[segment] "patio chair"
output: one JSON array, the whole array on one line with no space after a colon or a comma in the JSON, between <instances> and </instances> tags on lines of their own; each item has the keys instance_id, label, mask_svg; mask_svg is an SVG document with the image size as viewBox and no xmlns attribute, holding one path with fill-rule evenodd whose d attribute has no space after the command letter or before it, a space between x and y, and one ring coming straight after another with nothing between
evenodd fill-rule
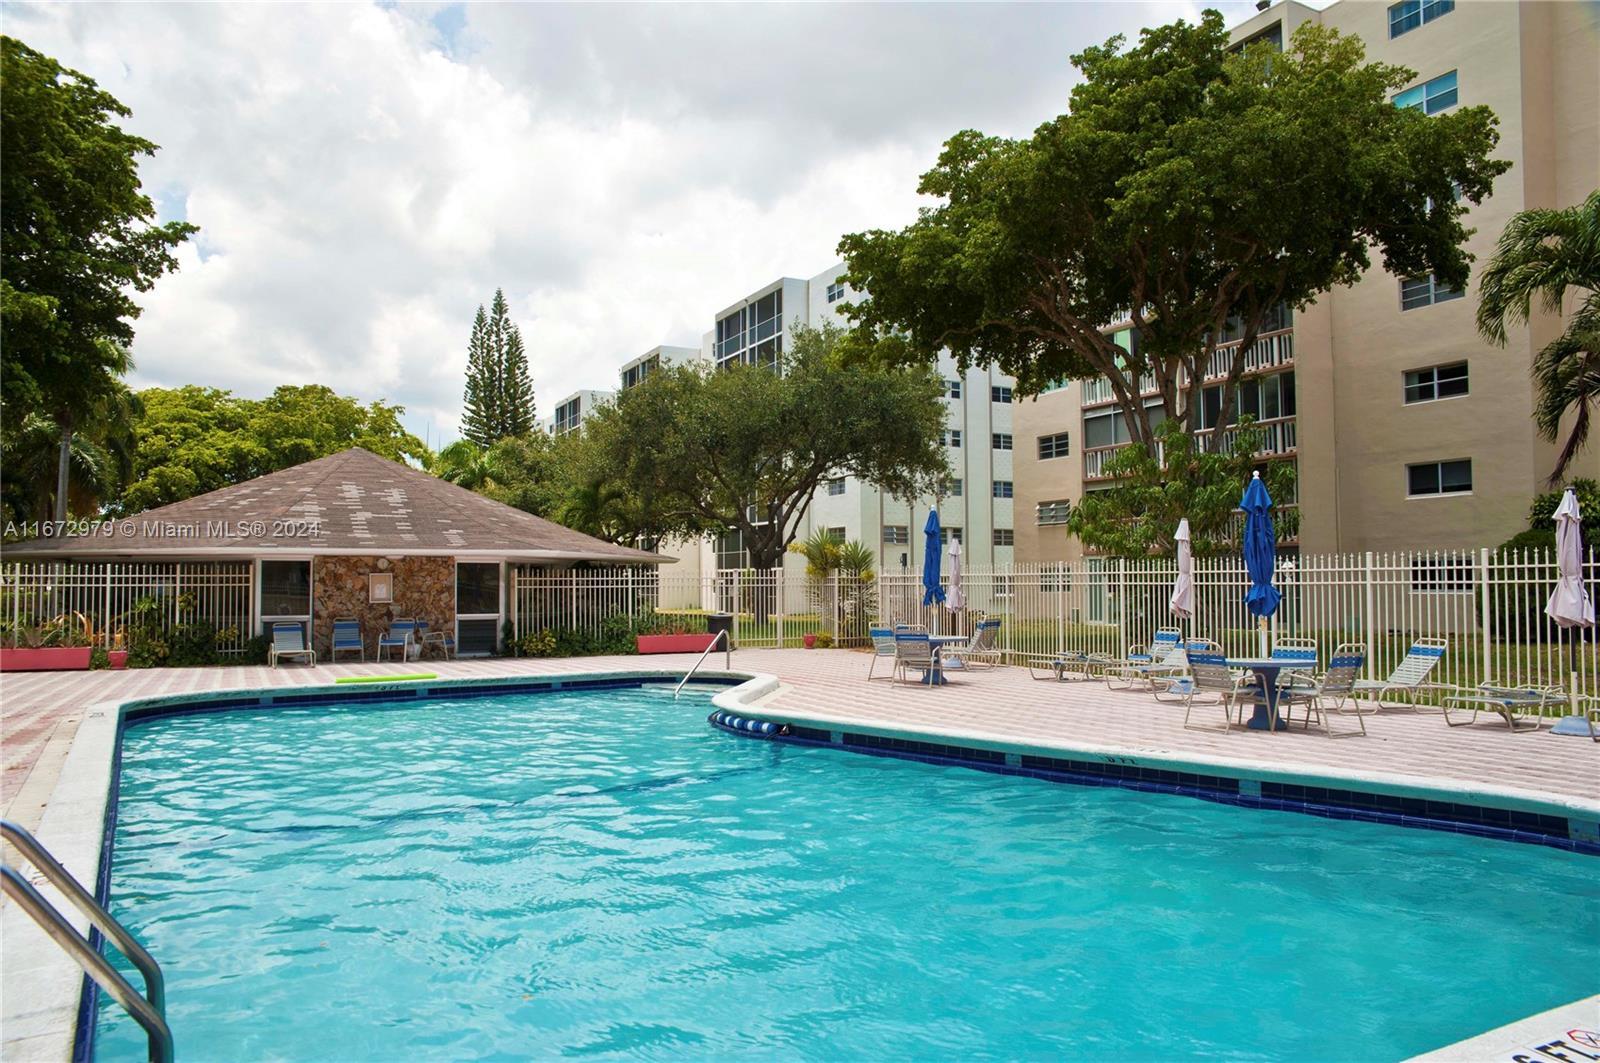
<instances>
[{"instance_id":1,"label":"patio chair","mask_svg":"<svg viewBox=\"0 0 1600 1063\"><path fill-rule=\"evenodd\" d=\"M1385 697L1402 697L1413 712L1421 711L1416 699L1417 692L1428 686L1427 679L1442 658L1449 644L1443 638L1415 638L1405 657L1386 680L1358 680L1354 691L1359 695L1370 695L1380 707L1403 707L1399 704L1386 704Z\"/></svg>"},{"instance_id":2,"label":"patio chair","mask_svg":"<svg viewBox=\"0 0 1600 1063\"><path fill-rule=\"evenodd\" d=\"M870 683L875 678L893 681L895 673L895 665L890 663L890 673L884 677L875 677L874 672L879 659L888 658L892 663L897 656L895 629L879 626L868 629L873 648L867 679Z\"/></svg>"},{"instance_id":3,"label":"patio chair","mask_svg":"<svg viewBox=\"0 0 1600 1063\"><path fill-rule=\"evenodd\" d=\"M330 660L337 661L339 652L358 652L363 663L365 659L364 641L360 620L353 618L340 618L333 621Z\"/></svg>"},{"instance_id":4,"label":"patio chair","mask_svg":"<svg viewBox=\"0 0 1600 1063\"><path fill-rule=\"evenodd\" d=\"M1492 712L1502 716L1512 733L1538 730L1546 708L1560 708L1568 703L1567 694L1559 688L1543 686L1507 687L1485 683L1475 687L1434 687L1443 694L1442 711L1447 725L1454 727L1474 724L1479 712ZM1452 709L1458 712L1471 712L1467 720L1451 719Z\"/></svg>"},{"instance_id":5,"label":"patio chair","mask_svg":"<svg viewBox=\"0 0 1600 1063\"><path fill-rule=\"evenodd\" d=\"M1259 698L1254 677L1249 674L1236 672L1227 666L1225 656L1219 652L1192 651L1188 655L1189 674L1184 689L1185 716L1183 727L1189 728L1196 697L1216 698L1216 703L1222 710L1225 734L1230 730L1232 722L1232 710L1238 706L1241 724L1244 704L1254 705Z\"/></svg>"},{"instance_id":6,"label":"patio chair","mask_svg":"<svg viewBox=\"0 0 1600 1063\"><path fill-rule=\"evenodd\" d=\"M981 620L976 627L967 646L952 646L941 649L941 656L947 656L958 662L964 670L979 666L992 669L1002 661L1002 653L997 648L998 633L1001 625L1000 617Z\"/></svg>"},{"instance_id":7,"label":"patio chair","mask_svg":"<svg viewBox=\"0 0 1600 1063\"><path fill-rule=\"evenodd\" d=\"M1201 638L1186 640L1181 648L1183 669L1150 676L1151 693L1158 701L1167 700L1185 701L1190 696L1192 681L1188 666L1189 656L1196 653L1225 656L1223 648L1212 640ZM1169 657L1169 662L1175 666L1180 662Z\"/></svg>"},{"instance_id":8,"label":"patio chair","mask_svg":"<svg viewBox=\"0 0 1600 1063\"><path fill-rule=\"evenodd\" d=\"M455 639L446 628L431 632L427 620L417 620L414 638L420 649L418 654L419 658L431 649L438 649L447 660L455 656Z\"/></svg>"},{"instance_id":9,"label":"patio chair","mask_svg":"<svg viewBox=\"0 0 1600 1063\"><path fill-rule=\"evenodd\" d=\"M1309 689L1316 684L1315 673L1319 655L1317 643L1314 639L1296 638L1281 638L1272 647L1270 658L1287 662L1279 674L1279 688L1290 688Z\"/></svg>"},{"instance_id":10,"label":"patio chair","mask_svg":"<svg viewBox=\"0 0 1600 1063\"><path fill-rule=\"evenodd\" d=\"M1362 708L1364 703L1353 696L1360 670L1365 666L1366 646L1359 643L1346 643L1336 647L1328 671L1309 685L1280 686L1278 706L1284 710L1286 721L1292 721L1293 708L1297 705L1305 706L1304 728L1308 730L1314 715L1329 737L1335 737L1329 713L1354 716L1359 723L1359 731L1344 732L1346 737L1367 735L1363 716L1377 713L1378 707Z\"/></svg>"},{"instance_id":11,"label":"patio chair","mask_svg":"<svg viewBox=\"0 0 1600 1063\"><path fill-rule=\"evenodd\" d=\"M285 621L273 623L272 640L269 650L269 666L276 668L279 658L288 657L303 657L311 666L316 664L315 652L306 644L304 627L301 623Z\"/></svg>"},{"instance_id":12,"label":"patio chair","mask_svg":"<svg viewBox=\"0 0 1600 1063\"><path fill-rule=\"evenodd\" d=\"M894 637L896 653L895 660L895 676L902 682L920 682L920 680L911 680L906 677L912 669L923 671L925 676L935 669L935 658L932 644L928 634L912 632L902 633L897 632Z\"/></svg>"},{"instance_id":13,"label":"patio chair","mask_svg":"<svg viewBox=\"0 0 1600 1063\"><path fill-rule=\"evenodd\" d=\"M378 638L376 659L380 661L384 659L384 649L400 649L402 662L411 658L411 648L415 643L415 635L417 624L414 618L400 618L392 621L389 630Z\"/></svg>"},{"instance_id":14,"label":"patio chair","mask_svg":"<svg viewBox=\"0 0 1600 1063\"><path fill-rule=\"evenodd\" d=\"M1116 683L1123 683L1129 690L1148 684L1153 689L1154 678L1182 675L1186 667L1181 633L1175 628L1164 628L1157 631L1148 648L1141 646L1134 646L1125 660L1103 670L1108 689L1116 689Z\"/></svg>"}]
</instances>

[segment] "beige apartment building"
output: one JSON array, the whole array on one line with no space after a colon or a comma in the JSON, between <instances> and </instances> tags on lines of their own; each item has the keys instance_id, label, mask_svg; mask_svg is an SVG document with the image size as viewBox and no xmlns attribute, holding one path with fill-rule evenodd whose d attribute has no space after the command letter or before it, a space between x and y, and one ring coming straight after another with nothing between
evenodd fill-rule
<instances>
[{"instance_id":1,"label":"beige apartment building","mask_svg":"<svg viewBox=\"0 0 1600 1063\"><path fill-rule=\"evenodd\" d=\"M1475 329L1476 297L1470 280L1464 293L1441 289L1428 277L1399 279L1378 264L1353 286L1337 289L1264 334L1252 354L1239 403L1268 431L1267 453L1297 463L1301 534L1293 545L1306 552L1469 548L1497 544L1524 526L1528 504L1553 467L1557 448L1538 437L1531 418L1534 396L1529 370L1534 353L1562 331L1560 318L1541 313L1502 349L1483 342ZM1392 4L1342 0L1322 10L1283 0L1234 28L1234 41L1287 40L1299 25L1310 20L1363 38L1370 58L1411 68L1418 76L1395 100L1437 114L1459 105L1487 104L1500 118L1499 156L1514 163L1488 200L1471 210L1469 247L1478 266L1487 261L1506 222L1518 211L1535 207L1564 208L1581 202L1600 182L1600 8L1594 3L1410 0ZM1015 543L1018 562L1069 561L1083 553L1059 525L1084 491L1110 485L1100 469L1126 436L1104 383L1087 380L1032 398L1019 398L1015 410L1016 454ZM1600 477L1600 441L1578 457L1572 476Z\"/></svg>"}]
</instances>

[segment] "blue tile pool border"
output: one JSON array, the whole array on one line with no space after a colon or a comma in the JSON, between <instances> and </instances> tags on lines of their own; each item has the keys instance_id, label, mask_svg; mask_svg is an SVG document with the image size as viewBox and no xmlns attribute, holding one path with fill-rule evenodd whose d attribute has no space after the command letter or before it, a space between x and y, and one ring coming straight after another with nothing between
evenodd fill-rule
<instances>
[{"instance_id":1,"label":"blue tile pool border","mask_svg":"<svg viewBox=\"0 0 1600 1063\"><path fill-rule=\"evenodd\" d=\"M1578 837L1584 823L1562 816L1511 810L1476 804L1280 782L1144 766L1134 763L1113 763L1060 756L1013 754L974 746L876 735L844 729L832 730L720 710L707 717L711 726L741 737L819 747L1074 785L1107 787L1183 796L1246 808L1294 812L1326 818L1377 823L1545 846L1600 857L1600 838Z\"/></svg>"}]
</instances>

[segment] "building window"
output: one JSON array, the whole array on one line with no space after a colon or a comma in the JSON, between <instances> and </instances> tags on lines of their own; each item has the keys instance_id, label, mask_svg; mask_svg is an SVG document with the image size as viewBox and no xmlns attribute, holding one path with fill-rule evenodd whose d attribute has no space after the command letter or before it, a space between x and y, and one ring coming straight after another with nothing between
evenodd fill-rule
<instances>
[{"instance_id":1,"label":"building window","mask_svg":"<svg viewBox=\"0 0 1600 1063\"><path fill-rule=\"evenodd\" d=\"M831 496L845 495L846 485L846 480L842 477L828 479L827 486L827 494Z\"/></svg>"},{"instance_id":2,"label":"building window","mask_svg":"<svg viewBox=\"0 0 1600 1063\"><path fill-rule=\"evenodd\" d=\"M945 381L947 397L953 399L960 399L962 396L962 382L958 379Z\"/></svg>"},{"instance_id":3,"label":"building window","mask_svg":"<svg viewBox=\"0 0 1600 1063\"><path fill-rule=\"evenodd\" d=\"M951 448L961 448L962 444L962 434L960 429L950 429L945 432L944 437L945 445Z\"/></svg>"},{"instance_id":4,"label":"building window","mask_svg":"<svg viewBox=\"0 0 1600 1063\"><path fill-rule=\"evenodd\" d=\"M310 560L282 561L267 560L261 563L261 617L306 617L310 616L311 583Z\"/></svg>"},{"instance_id":5,"label":"building window","mask_svg":"<svg viewBox=\"0 0 1600 1063\"><path fill-rule=\"evenodd\" d=\"M1014 530L1010 528L994 528L992 534L992 544L995 546L1014 546Z\"/></svg>"},{"instance_id":6,"label":"building window","mask_svg":"<svg viewBox=\"0 0 1600 1063\"><path fill-rule=\"evenodd\" d=\"M1007 480L994 480L992 486L992 494L994 498L1012 498L1014 494L1014 485L1013 481Z\"/></svg>"},{"instance_id":7,"label":"building window","mask_svg":"<svg viewBox=\"0 0 1600 1063\"><path fill-rule=\"evenodd\" d=\"M1471 555L1453 555L1448 554L1414 559L1412 563L1411 585L1414 591L1431 592L1471 592L1474 588L1474 565Z\"/></svg>"},{"instance_id":8,"label":"building window","mask_svg":"<svg viewBox=\"0 0 1600 1063\"><path fill-rule=\"evenodd\" d=\"M993 433L992 440L993 449L1003 451L1011 451L1013 448L1013 436L1009 433Z\"/></svg>"},{"instance_id":9,"label":"building window","mask_svg":"<svg viewBox=\"0 0 1600 1063\"><path fill-rule=\"evenodd\" d=\"M500 568L499 563L470 563L458 562L456 566L456 612L458 616L498 616L500 609L500 590L499 586Z\"/></svg>"},{"instance_id":10,"label":"building window","mask_svg":"<svg viewBox=\"0 0 1600 1063\"><path fill-rule=\"evenodd\" d=\"M1402 2L1391 5L1388 10L1389 34L1390 39L1398 37L1454 10L1456 0L1402 0Z\"/></svg>"},{"instance_id":11,"label":"building window","mask_svg":"<svg viewBox=\"0 0 1600 1063\"><path fill-rule=\"evenodd\" d=\"M905 545L909 543L909 537L908 526L898 525L885 525L883 529L883 543L894 545Z\"/></svg>"},{"instance_id":12,"label":"building window","mask_svg":"<svg viewBox=\"0 0 1600 1063\"><path fill-rule=\"evenodd\" d=\"M1040 525L1058 525L1065 524L1070 517L1071 505L1068 500L1052 500L1038 503L1036 509L1036 523Z\"/></svg>"},{"instance_id":13,"label":"building window","mask_svg":"<svg viewBox=\"0 0 1600 1063\"><path fill-rule=\"evenodd\" d=\"M1406 90L1393 97L1394 104L1399 107L1418 109L1429 115L1435 114L1455 105L1458 101L1457 84L1457 71L1453 70L1422 84Z\"/></svg>"},{"instance_id":14,"label":"building window","mask_svg":"<svg viewBox=\"0 0 1600 1063\"><path fill-rule=\"evenodd\" d=\"M831 304L843 298L845 294L845 286L841 283L835 282L828 285L826 289L826 296L827 302Z\"/></svg>"},{"instance_id":15,"label":"building window","mask_svg":"<svg viewBox=\"0 0 1600 1063\"><path fill-rule=\"evenodd\" d=\"M963 493L963 480L960 478L952 478L948 481L946 494L951 497L961 497Z\"/></svg>"},{"instance_id":16,"label":"building window","mask_svg":"<svg viewBox=\"0 0 1600 1063\"><path fill-rule=\"evenodd\" d=\"M748 364L774 366L782 349L782 292L780 288L757 299L750 304L717 321L714 353L718 366L724 368L742 361Z\"/></svg>"},{"instance_id":17,"label":"building window","mask_svg":"<svg viewBox=\"0 0 1600 1063\"><path fill-rule=\"evenodd\" d=\"M1451 494L1470 493L1472 489L1472 472L1470 459L1463 459L1407 465L1408 493L1412 497Z\"/></svg>"},{"instance_id":18,"label":"building window","mask_svg":"<svg viewBox=\"0 0 1600 1063\"><path fill-rule=\"evenodd\" d=\"M1065 457L1070 454L1069 433L1063 432L1037 438L1039 460L1044 460Z\"/></svg>"},{"instance_id":19,"label":"building window","mask_svg":"<svg viewBox=\"0 0 1600 1063\"><path fill-rule=\"evenodd\" d=\"M1425 402L1468 394L1468 363L1462 362L1404 372L1404 402L1408 404Z\"/></svg>"},{"instance_id":20,"label":"building window","mask_svg":"<svg viewBox=\"0 0 1600 1063\"><path fill-rule=\"evenodd\" d=\"M554 434L563 435L577 428L581 420L582 398L575 398L558 406L554 418Z\"/></svg>"},{"instance_id":21,"label":"building window","mask_svg":"<svg viewBox=\"0 0 1600 1063\"><path fill-rule=\"evenodd\" d=\"M1402 312L1462 297L1463 292L1459 289L1440 284L1433 274L1424 276L1403 279L1400 283L1400 295Z\"/></svg>"},{"instance_id":22,"label":"building window","mask_svg":"<svg viewBox=\"0 0 1600 1063\"><path fill-rule=\"evenodd\" d=\"M992 402L997 403L1009 404L1013 402L1013 388L1006 386L1000 386L996 385L991 387Z\"/></svg>"},{"instance_id":23,"label":"building window","mask_svg":"<svg viewBox=\"0 0 1600 1063\"><path fill-rule=\"evenodd\" d=\"M940 530L940 539L941 545L948 545L951 540L964 543L961 526L942 526Z\"/></svg>"},{"instance_id":24,"label":"building window","mask_svg":"<svg viewBox=\"0 0 1600 1063\"><path fill-rule=\"evenodd\" d=\"M837 543L845 543L847 536L847 530L843 527L831 527L823 529L826 537Z\"/></svg>"}]
</instances>

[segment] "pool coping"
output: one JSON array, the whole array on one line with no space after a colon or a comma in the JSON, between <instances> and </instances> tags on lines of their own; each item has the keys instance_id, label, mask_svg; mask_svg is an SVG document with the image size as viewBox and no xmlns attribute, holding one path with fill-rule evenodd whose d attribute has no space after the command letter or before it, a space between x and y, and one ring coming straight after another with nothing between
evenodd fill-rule
<instances>
[{"instance_id":1,"label":"pool coping","mask_svg":"<svg viewBox=\"0 0 1600 1063\"><path fill-rule=\"evenodd\" d=\"M1228 803L1307 812L1307 801L1261 797L1261 784L1317 790L1351 791L1414 800L1471 804L1567 820L1576 851L1600 854L1600 800L1499 786L1436 782L1395 773L1274 769L1255 762L1198 753L1179 755L1159 749L1077 743L1022 742L996 733L956 728L908 728L891 720L847 719L772 704L787 688L774 674L706 669L695 677L729 686L710 699L716 710L814 732L754 736L712 719L713 726L744 735L1042 778L1060 782L1173 792L1215 800L1203 787L1146 783L1141 772L1165 772L1197 779L1233 779L1240 787ZM88 705L36 832L67 869L103 900L109 879L121 734L130 720L154 716L258 708L448 696L470 690L493 692L636 685L682 679L684 670L640 668L551 675L488 676L285 687L241 687L106 700ZM92 1026L79 1031L88 1001L87 979L69 956L47 941L17 905L7 905L0 933L9 942L36 940L44 944L19 965L8 948L3 1023L7 1058L86 1059ZM1376 813L1342 816L1415 827L1450 829L1424 820ZM1026 763L1022 758L1076 764L1088 758L1107 770L1094 778L1052 764ZM88 933L87 922L70 906L62 912L81 933ZM1486 836L1551 844L1512 830ZM845 736L867 736L874 742L845 742Z\"/></svg>"}]
</instances>

